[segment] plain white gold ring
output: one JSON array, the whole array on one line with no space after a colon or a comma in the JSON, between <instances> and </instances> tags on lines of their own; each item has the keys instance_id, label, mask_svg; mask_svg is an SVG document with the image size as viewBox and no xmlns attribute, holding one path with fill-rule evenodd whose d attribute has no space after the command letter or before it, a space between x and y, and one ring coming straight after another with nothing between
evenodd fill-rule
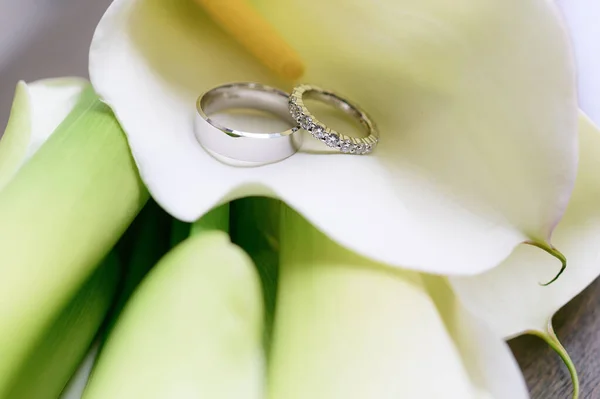
<instances>
[{"instance_id":1,"label":"plain white gold ring","mask_svg":"<svg viewBox=\"0 0 600 399\"><path fill-rule=\"evenodd\" d=\"M302 136L296 133L299 129L295 120L291 117L288 107L289 94L276 88L256 83L231 83L216 87L199 96L196 103L195 134L198 141L211 155L216 156L222 161L234 164L240 161L254 166L280 161L294 154L300 148ZM291 129L278 133L265 133L247 132L223 126L209 116L228 109L254 109L270 113L289 123Z\"/></svg>"}]
</instances>

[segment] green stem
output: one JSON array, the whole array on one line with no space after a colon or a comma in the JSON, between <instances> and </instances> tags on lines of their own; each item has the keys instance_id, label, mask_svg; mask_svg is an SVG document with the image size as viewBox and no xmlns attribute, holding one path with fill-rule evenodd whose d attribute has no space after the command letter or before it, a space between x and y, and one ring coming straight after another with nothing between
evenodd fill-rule
<instances>
[{"instance_id":1,"label":"green stem","mask_svg":"<svg viewBox=\"0 0 600 399\"><path fill-rule=\"evenodd\" d=\"M110 319L103 334L104 338L109 335L128 301L141 282L152 268L170 249L168 225L172 219L151 199L146 205L134 222L139 225L133 238L130 243L131 247L131 255L122 268L123 275L118 296L110 315Z\"/></svg>"},{"instance_id":2,"label":"green stem","mask_svg":"<svg viewBox=\"0 0 600 399\"><path fill-rule=\"evenodd\" d=\"M171 249L176 246L182 242L190 236L191 228L191 224L176 219L172 219L171 229L170 244Z\"/></svg>"},{"instance_id":3,"label":"green stem","mask_svg":"<svg viewBox=\"0 0 600 399\"><path fill-rule=\"evenodd\" d=\"M580 387L578 375L576 368L567 351L561 343L556 334L552 325L552 320L550 319L547 326L547 331L545 332L535 330L529 331L530 334L538 337L543 340L557 353L564 363L568 370L573 384L573 399L578 399L579 397Z\"/></svg>"},{"instance_id":4,"label":"green stem","mask_svg":"<svg viewBox=\"0 0 600 399\"><path fill-rule=\"evenodd\" d=\"M221 231L229 233L229 228L230 210L229 203L226 203L211 210L195 222L190 224L173 218L172 222L170 243L172 248L173 248L188 238L188 237L196 235L202 232L217 231Z\"/></svg>"},{"instance_id":5,"label":"green stem","mask_svg":"<svg viewBox=\"0 0 600 399\"><path fill-rule=\"evenodd\" d=\"M557 280L562 274L565 270L567 266L567 260L565 256L553 246L549 244L544 242L543 243L537 242L529 241L524 243L530 245L531 245L539 248L543 250L558 259L561 263L561 268L556 276L547 283L539 283L543 286L547 286L551 284Z\"/></svg>"},{"instance_id":6,"label":"green stem","mask_svg":"<svg viewBox=\"0 0 600 399\"><path fill-rule=\"evenodd\" d=\"M0 318L0 387L6 387L8 377L17 364L25 360L39 338L46 334L45 329L93 274L102 260L114 246L148 199L148 194L139 177L124 134L109 108L99 100L90 87L84 91L76 107L31 159L23 165L0 194Z\"/></svg>"},{"instance_id":7,"label":"green stem","mask_svg":"<svg viewBox=\"0 0 600 399\"><path fill-rule=\"evenodd\" d=\"M275 199L263 197L252 197L236 200L231 203L231 238L234 243L239 246L252 258L261 279L265 309L265 320L264 339L265 351L269 354L271 345L271 341L275 312L279 266L279 223L281 202Z\"/></svg>"},{"instance_id":8,"label":"green stem","mask_svg":"<svg viewBox=\"0 0 600 399\"><path fill-rule=\"evenodd\" d=\"M226 203L213 209L191 225L190 237L202 232L219 230L228 233L229 231L229 203Z\"/></svg>"},{"instance_id":9,"label":"green stem","mask_svg":"<svg viewBox=\"0 0 600 399\"><path fill-rule=\"evenodd\" d=\"M116 296L119 284L120 268L116 254L112 251L93 274L47 326L22 361L12 363L11 382L5 386L0 386L0 398L43 398L58 397L71 376L85 356L104 320ZM37 376L34 384L31 380L32 376Z\"/></svg>"}]
</instances>

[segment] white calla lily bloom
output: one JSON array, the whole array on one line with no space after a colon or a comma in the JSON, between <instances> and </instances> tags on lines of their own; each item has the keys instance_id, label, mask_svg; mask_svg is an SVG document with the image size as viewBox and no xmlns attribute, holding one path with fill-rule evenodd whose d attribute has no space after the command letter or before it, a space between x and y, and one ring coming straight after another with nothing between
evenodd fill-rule
<instances>
[{"instance_id":1,"label":"white calla lily bloom","mask_svg":"<svg viewBox=\"0 0 600 399\"><path fill-rule=\"evenodd\" d=\"M390 270L341 247L317 230L295 212L285 208L282 217L280 266L275 323L267 383L269 398L278 399L316 398L321 399L406 398L507 399L528 398L527 389L520 370L507 345L498 335L470 313L455 296L444 278L402 270Z\"/></svg>"},{"instance_id":2,"label":"white calla lily bloom","mask_svg":"<svg viewBox=\"0 0 600 399\"><path fill-rule=\"evenodd\" d=\"M497 268L477 276L463 277L454 277L450 280L456 292L470 309L489 323L498 333L507 338L530 332L547 334L552 315L595 280L600 274L600 264L597 260L600 256L600 210L598 206L600 199L600 179L598 172L600 165L600 132L586 116L582 115L580 121L580 166L573 196L564 217L557 227L554 236L556 244L560 246L569 260L569 266L565 272L556 282L549 286L540 286L539 283L552 276L552 270L549 270L547 259L531 248L526 246L518 247L510 257Z\"/></svg>"},{"instance_id":3,"label":"white calla lily bloom","mask_svg":"<svg viewBox=\"0 0 600 399\"><path fill-rule=\"evenodd\" d=\"M89 84L85 79L74 78L60 78L41 80L29 83L18 82L10 118L5 131L1 137L2 141L0 148L0 190L11 180L20 168L41 146L50 136L64 119L74 108L84 88Z\"/></svg>"},{"instance_id":4,"label":"white calla lily bloom","mask_svg":"<svg viewBox=\"0 0 600 399\"><path fill-rule=\"evenodd\" d=\"M443 279L400 270L392 273L338 246L299 217L287 213L288 223L285 258L286 278L282 280L288 285L282 306L290 305L289 298L301 299L290 304L297 312L284 313L283 324L292 326L306 316L327 328L318 335L301 334L301 329L293 329L297 333L279 335L286 339L292 338L293 345L282 345L292 353L280 359L285 361L282 373L272 379L272 384L285 384L280 388L284 394L298 385L318 393L334 393L346 398L349 391L356 397L373 392L392 398L398 393L412 397L439 395L446 397L516 399L528 397L523 377L508 347L497 334L471 315L454 296ZM84 80L63 78L18 85L14 111L0 149L0 153L13 156L12 161L0 164L0 177L10 176L43 142L72 109L86 84ZM80 398L97 351L96 346L63 394L62 398ZM294 371L286 367L297 362L311 362L316 359L321 368L315 368L303 377L314 378L309 386L304 379L293 379ZM315 351L304 340L319 339L328 348L326 352ZM328 369L337 371L330 379L323 380L317 372ZM167 385L177 388L182 376L165 379ZM344 312L344 317L330 317L339 306L353 312ZM428 383L433 369L440 378L435 385ZM313 323L300 323L302 328L316 331ZM290 280L287 271L297 268L303 272L295 273ZM180 348L189 348L190 341L178 341ZM302 300L308 296L321 298L315 302ZM311 278L312 285L303 284L304 278ZM307 247L319 247L318 251L306 251ZM202 383L194 376L193 381L202 387ZM127 356L130 362L141 358ZM154 352L157 348L152 344L148 349ZM317 302L328 305L314 307ZM235 274L234 283L240 274Z\"/></svg>"},{"instance_id":5,"label":"white calla lily bloom","mask_svg":"<svg viewBox=\"0 0 600 399\"><path fill-rule=\"evenodd\" d=\"M547 259L531 247L521 245L497 268L476 276L450 278L451 285L462 302L496 332L508 339L523 334L533 334L545 340L564 360L573 380L576 396L579 389L578 379L574 364L553 330L552 319L555 313L589 285L600 275L600 265L598 261L600 254L600 210L597 205L600 200L600 179L598 175L600 164L600 131L583 113L580 118L579 132L581 145L579 170L573 195L564 217L556 228L554 239L569 260L569 266L563 275L550 286L539 286L540 281L551 277Z\"/></svg>"},{"instance_id":6,"label":"white calla lily bloom","mask_svg":"<svg viewBox=\"0 0 600 399\"><path fill-rule=\"evenodd\" d=\"M361 1L253 1L257 13L295 50L307 68L302 80L343 93L367 110L380 128L381 138L377 151L368 156L298 153L283 162L254 168L237 168L217 162L201 148L194 137L193 122L196 97L212 87L232 81L255 81L290 90L293 84L276 76L222 29L196 3L212 3L206 9L219 8L216 2L181 0L115 0L98 25L90 51L90 79L101 98L111 106L126 133L142 177L154 198L171 214L185 221L196 220L217 204L253 194L279 197L338 243L372 259L396 266L443 274L472 274L489 270L508 256L517 245L527 240L551 251L550 237L567 204L575 178L577 162L577 111L574 76L568 40L555 5L545 0L461 0L459 4L445 0ZM255 28L255 37L237 39L244 44L264 39L267 57L273 32ZM236 14L230 25L258 22ZM217 21L227 26L229 8L225 5Z\"/></svg>"},{"instance_id":7,"label":"white calla lily bloom","mask_svg":"<svg viewBox=\"0 0 600 399\"><path fill-rule=\"evenodd\" d=\"M89 83L79 78L59 78L18 84L9 121L0 142L0 262L0 331L0 397L34 397L43 394L58 396L111 309L122 273L114 254L107 255L148 198L133 164L122 130L107 107L99 102ZM35 384L30 384L27 376L44 374Z\"/></svg>"}]
</instances>

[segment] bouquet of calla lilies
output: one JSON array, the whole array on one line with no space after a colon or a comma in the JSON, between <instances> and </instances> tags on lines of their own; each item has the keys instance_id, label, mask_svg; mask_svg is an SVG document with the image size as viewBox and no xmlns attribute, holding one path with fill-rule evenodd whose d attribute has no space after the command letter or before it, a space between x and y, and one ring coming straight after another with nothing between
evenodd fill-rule
<instances>
[{"instance_id":1,"label":"bouquet of calla lilies","mask_svg":"<svg viewBox=\"0 0 600 399\"><path fill-rule=\"evenodd\" d=\"M600 275L600 52L597 47L599 5L584 1L518 0L284 1L204 0L115 0L97 26L89 54L89 80L68 77L18 83L8 125L0 140L0 399L437 399L528 399L525 380L504 339L531 333L544 339L564 361L573 380L573 398L580 396L576 368L552 329L552 315ZM193 121L197 96L218 84L259 81L288 92L299 82L312 82L345 93L367 109L380 130L379 146L369 155L319 154L301 150L283 161L255 167L225 165L206 152L195 138Z\"/></svg>"}]
</instances>

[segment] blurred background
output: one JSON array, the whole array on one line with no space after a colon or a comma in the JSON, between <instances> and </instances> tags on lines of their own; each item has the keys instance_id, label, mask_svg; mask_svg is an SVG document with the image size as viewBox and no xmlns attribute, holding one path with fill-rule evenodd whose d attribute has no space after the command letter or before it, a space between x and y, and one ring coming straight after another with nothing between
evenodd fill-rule
<instances>
[{"instance_id":1,"label":"blurred background","mask_svg":"<svg viewBox=\"0 0 600 399\"><path fill-rule=\"evenodd\" d=\"M31 81L43 78L73 75L87 77L87 61L88 49L95 26L112 0L0 0L0 137L7 121L16 84L20 80ZM555 320L556 330L564 345L570 353L580 373L583 399L600 399L600 309L600 282L595 283L560 311ZM531 337L521 337L509 342L523 370L534 399L562 399L570 397L571 387L568 373L558 357L541 340Z\"/></svg>"},{"instance_id":2,"label":"blurred background","mask_svg":"<svg viewBox=\"0 0 600 399\"><path fill-rule=\"evenodd\" d=\"M16 83L20 80L31 81L43 78L72 75L87 77L87 57L88 49L96 24L112 0L0 0L0 130L3 131L9 114Z\"/></svg>"}]
</instances>

